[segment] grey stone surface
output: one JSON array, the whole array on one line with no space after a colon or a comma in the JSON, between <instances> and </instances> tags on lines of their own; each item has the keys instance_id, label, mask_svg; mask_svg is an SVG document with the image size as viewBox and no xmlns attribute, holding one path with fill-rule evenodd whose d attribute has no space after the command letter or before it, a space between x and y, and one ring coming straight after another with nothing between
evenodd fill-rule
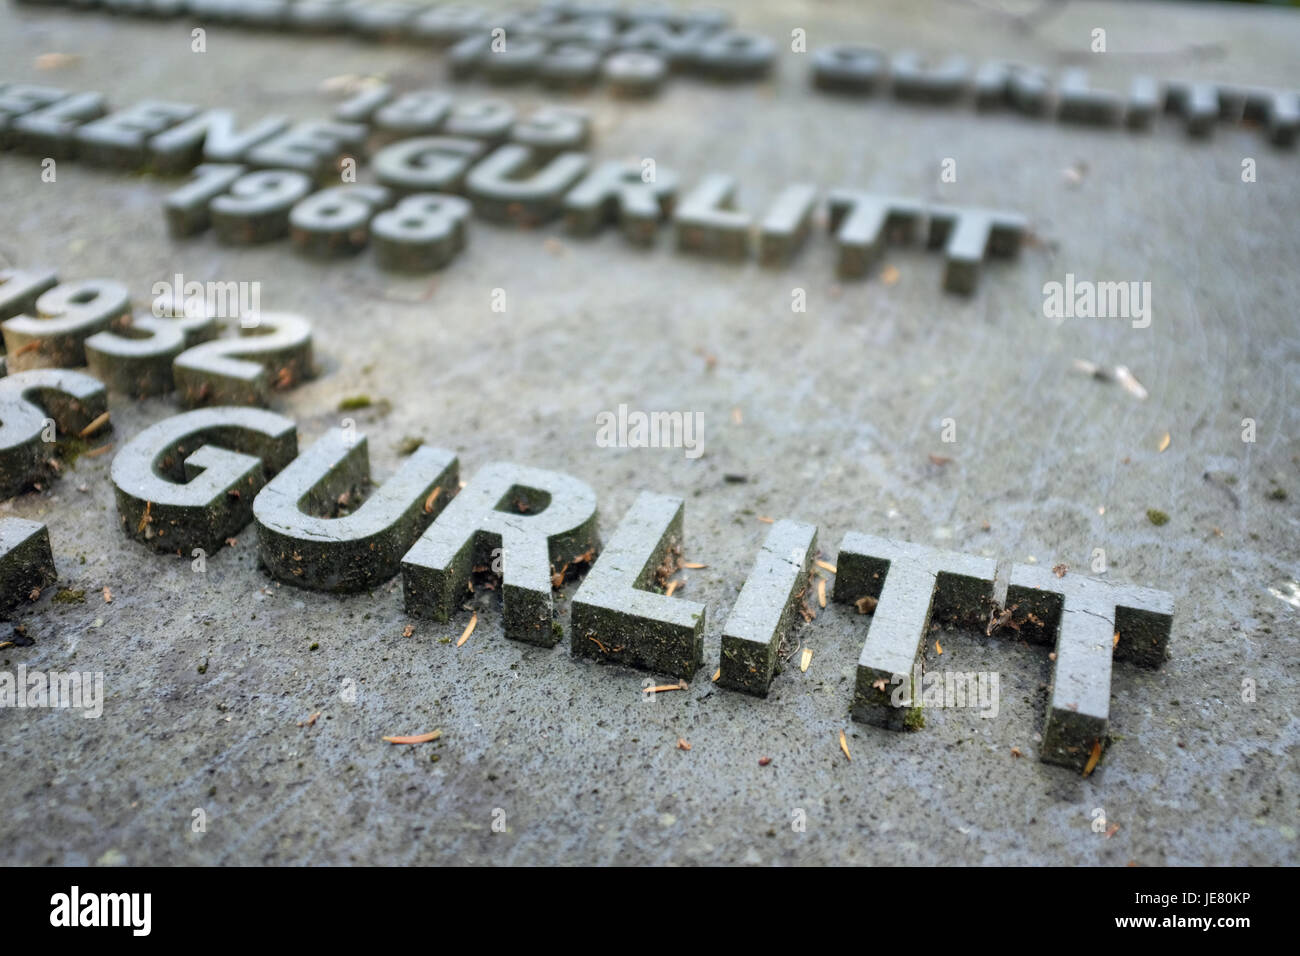
<instances>
[{"instance_id":1,"label":"grey stone surface","mask_svg":"<svg viewBox=\"0 0 1300 956\"><path fill-rule=\"evenodd\" d=\"M449 76L452 80L468 80L481 74L484 60L490 55L492 39L488 30L477 30L455 40L446 53L446 63Z\"/></svg>"},{"instance_id":2,"label":"grey stone surface","mask_svg":"<svg viewBox=\"0 0 1300 956\"><path fill-rule=\"evenodd\" d=\"M700 44L713 33L710 29L698 26L690 26L647 20L630 24L618 37L617 46L621 49L654 52L665 58L675 70L693 66Z\"/></svg>"},{"instance_id":3,"label":"grey stone surface","mask_svg":"<svg viewBox=\"0 0 1300 956\"><path fill-rule=\"evenodd\" d=\"M238 12L241 0L188 0L189 13L199 22L207 25L218 24L230 24L235 22Z\"/></svg>"},{"instance_id":4,"label":"grey stone surface","mask_svg":"<svg viewBox=\"0 0 1300 956\"><path fill-rule=\"evenodd\" d=\"M505 100L492 98L457 102L447 117L441 132L449 136L482 139L492 142L501 142L507 138L517 118L515 107Z\"/></svg>"},{"instance_id":5,"label":"grey stone surface","mask_svg":"<svg viewBox=\"0 0 1300 956\"><path fill-rule=\"evenodd\" d=\"M752 220L748 214L735 208L736 178L727 173L708 173L685 195L675 208L674 221L677 248L683 251L735 260L745 259L749 253L749 236Z\"/></svg>"},{"instance_id":6,"label":"grey stone surface","mask_svg":"<svg viewBox=\"0 0 1300 956\"><path fill-rule=\"evenodd\" d=\"M46 587L58 578L47 527L41 523L19 518L0 518L0 613L7 614L17 607L32 600L32 593Z\"/></svg>"},{"instance_id":7,"label":"grey stone surface","mask_svg":"<svg viewBox=\"0 0 1300 956\"><path fill-rule=\"evenodd\" d=\"M333 111L333 118L339 122L350 123L369 123L375 111L393 99L394 87L388 83L376 82L359 90L338 104Z\"/></svg>"},{"instance_id":8,"label":"grey stone surface","mask_svg":"<svg viewBox=\"0 0 1300 956\"><path fill-rule=\"evenodd\" d=\"M942 247L945 261L943 288L949 291L968 295L974 292L985 256L1015 257L1018 253L1023 239L1028 230L1028 222L1022 214L1006 211L964 208L932 207L927 212L929 225L927 242L932 247Z\"/></svg>"},{"instance_id":9,"label":"grey stone surface","mask_svg":"<svg viewBox=\"0 0 1300 956\"><path fill-rule=\"evenodd\" d=\"M784 266L796 255L807 239L812 227L812 219L817 197L817 186L806 183L795 183L781 191L759 223L758 256L760 263L769 266Z\"/></svg>"},{"instance_id":10,"label":"grey stone surface","mask_svg":"<svg viewBox=\"0 0 1300 956\"><path fill-rule=\"evenodd\" d=\"M1257 113L1254 104L1262 100L1264 105L1258 112L1262 114L1267 128L1269 141L1275 145L1288 147L1294 145L1300 125L1300 94L1288 90L1284 91L1269 91L1248 97L1247 108L1251 113Z\"/></svg>"},{"instance_id":11,"label":"grey stone surface","mask_svg":"<svg viewBox=\"0 0 1300 956\"><path fill-rule=\"evenodd\" d=\"M767 75L776 58L777 45L769 36L735 30L727 30L712 34L700 40L692 51L690 61L694 69L716 79L730 81L757 79Z\"/></svg>"},{"instance_id":12,"label":"grey stone surface","mask_svg":"<svg viewBox=\"0 0 1300 956\"><path fill-rule=\"evenodd\" d=\"M254 500L269 478L285 467L297 454L297 427L291 419L259 408L217 407L184 412L158 422L133 436L113 458L111 471L119 524L128 537L158 551L192 557L194 548L213 555L252 520Z\"/></svg>"},{"instance_id":13,"label":"grey stone surface","mask_svg":"<svg viewBox=\"0 0 1300 956\"><path fill-rule=\"evenodd\" d=\"M382 132L398 137L421 136L436 132L442 126L453 106L453 99L445 90L425 89L410 91L399 95L375 111L371 119L375 128Z\"/></svg>"},{"instance_id":14,"label":"grey stone surface","mask_svg":"<svg viewBox=\"0 0 1300 956\"><path fill-rule=\"evenodd\" d=\"M243 26L265 29L278 29L284 25L289 11L293 4L293 0L239 0L233 16L233 21Z\"/></svg>"},{"instance_id":15,"label":"grey stone surface","mask_svg":"<svg viewBox=\"0 0 1300 956\"><path fill-rule=\"evenodd\" d=\"M570 649L573 654L607 663L617 663L686 679L691 678L703 662L703 636L706 608L702 603L673 597L654 589L665 587L662 579L676 570L683 541L684 504L681 499L643 491L629 508L573 599Z\"/></svg>"},{"instance_id":16,"label":"grey stone surface","mask_svg":"<svg viewBox=\"0 0 1300 956\"><path fill-rule=\"evenodd\" d=\"M972 82L976 109L987 110L1005 106L1013 108L1029 116L1044 116L1052 110L1054 102L1051 80L1047 72L1040 67L989 59L976 68Z\"/></svg>"},{"instance_id":17,"label":"grey stone surface","mask_svg":"<svg viewBox=\"0 0 1300 956\"><path fill-rule=\"evenodd\" d=\"M435 46L450 46L469 33L488 26L489 11L481 6L466 4L439 4L419 14L413 21L411 29L414 36Z\"/></svg>"},{"instance_id":18,"label":"grey stone surface","mask_svg":"<svg viewBox=\"0 0 1300 956\"><path fill-rule=\"evenodd\" d=\"M829 227L834 236L837 251L836 272L842 278L857 278L865 275L880 258L890 238L909 243L917 234L925 214L923 205L915 200L870 194L862 191L840 188L831 191L828 196Z\"/></svg>"},{"instance_id":19,"label":"grey stone surface","mask_svg":"<svg viewBox=\"0 0 1300 956\"><path fill-rule=\"evenodd\" d=\"M563 631L553 616L553 577L574 563L588 563L600 547L595 493L583 482L561 473L502 462L486 464L401 560L406 613L446 622L464 600L475 569L500 575L503 624L506 638L549 648L559 641Z\"/></svg>"},{"instance_id":20,"label":"grey stone surface","mask_svg":"<svg viewBox=\"0 0 1300 956\"><path fill-rule=\"evenodd\" d=\"M1187 138L1180 118L1161 114L1143 135L973 109L821 95L808 87L809 56L787 52L794 7L771 0L726 4L742 24L782 43L768 83L716 86L682 77L652 100L628 105L592 94L593 164L652 157L692 185L709 169L735 174L755 215L793 180L953 206L1017 210L1034 224L1016 264L988 268L970 298L942 294L943 257L916 246L887 245L880 265L898 269L896 283L837 281L833 240L820 231L786 271L678 255L664 232L646 249L610 233L579 244L556 225L529 233L475 220L471 244L437 279L382 274L369 254L323 266L279 245L224 247L211 234L170 242L157 207L178 181L59 162L58 184L43 184L31 155L0 153L0 265L117 278L142 302L158 279L262 280L264 305L309 314L323 375L272 400L301 426L304 447L340 423L340 398L367 393L375 405L356 414L378 475L393 475L408 435L457 452L470 478L490 459L570 472L592 485L610 529L643 488L684 497L690 510L685 598L709 604L703 655L710 664L769 517L817 522L827 559L850 528L967 554L1086 569L1094 547L1107 549L1110 581L1165 589L1179 606L1163 668L1113 667L1111 746L1090 777L1038 760L1051 666L1044 646L962 632L927 648L927 667L1002 674L1000 714L929 708L924 733L899 734L851 721L846 713L867 619L834 602L798 633L815 654L807 672L786 666L764 700L716 688L702 668L688 690L643 697L646 674L504 639L499 591L468 595L478 627L458 649L468 610L447 626L406 616L398 582L359 595L312 594L278 584L258 568L252 527L205 562L150 554L118 529L108 454L67 462L61 480L0 504L0 514L46 523L63 587L86 591L86 604L53 602L54 588L13 613L35 643L0 651L0 667L104 671L103 719L39 709L0 714L6 741L0 861L29 865L88 864L122 855L132 864L835 864L1280 865L1299 861L1295 700L1297 537L1295 314L1296 153L1271 146L1265 128L1223 123L1207 141ZM115 108L155 96L238 111L242 126L274 114L317 120L337 101L320 86L331 77L383 73L411 88L437 80L441 59L427 48L231 29L219 58L190 54L181 19L160 23L0 4L0 80L105 91ZM1099 22L1128 54L1087 60L1098 86L1127 93L1134 73L1265 89L1295 89L1296 17L1266 6L1073 0L1030 31L1013 31L986 4L822 1L797 11L813 48L832 39L1050 66L1079 55ZM592 416L625 400L634 408L700 410L708 442L697 461L670 449L597 447ZM1151 280L1156 307L1147 330L1116 319L1046 319L1042 286L1069 273L1096 280ZM173 398L112 402L115 447L176 410ZM1149 396L1070 369L1074 358L1130 368ZM537 86L512 93L522 111L564 99ZM436 729L439 743L399 749L379 738ZM33 63L45 51L82 56L55 72ZM1091 830L1097 806L1121 828L1108 838ZM554 595L566 631L576 580ZM937 162L957 157L959 182L938 183ZM791 287L807 289L808 313L791 315ZM509 311L489 311L493 287L509 291ZM940 444L942 418L956 419L958 442ZM1242 158L1257 160L1258 182L1241 182ZM493 808L507 811L507 832L491 831ZM1258 441L1241 441L1245 417L1258 422ZM190 830L198 807L208 811L207 833ZM793 809L807 811L806 831L791 831Z\"/></svg>"},{"instance_id":21,"label":"grey stone surface","mask_svg":"<svg viewBox=\"0 0 1300 956\"><path fill-rule=\"evenodd\" d=\"M150 138L192 117L198 111L192 105L156 100L144 100L110 113L77 128L76 133L78 158L82 161L132 170L142 168L148 162Z\"/></svg>"},{"instance_id":22,"label":"grey stone surface","mask_svg":"<svg viewBox=\"0 0 1300 956\"><path fill-rule=\"evenodd\" d=\"M575 89L590 86L596 82L600 76L603 54L584 45L560 42L554 45L542 56L537 66L537 78L543 85L555 89Z\"/></svg>"},{"instance_id":23,"label":"grey stone surface","mask_svg":"<svg viewBox=\"0 0 1300 956\"><path fill-rule=\"evenodd\" d=\"M213 199L225 194L247 171L247 167L236 164L203 163L194 169L189 181L166 195L164 202L164 215L168 231L172 237L181 238L205 231L212 225L210 205Z\"/></svg>"},{"instance_id":24,"label":"grey stone surface","mask_svg":"<svg viewBox=\"0 0 1300 956\"><path fill-rule=\"evenodd\" d=\"M468 220L471 210L470 203L461 197L439 194L413 194L401 199L393 209L380 213L370 222L377 266L385 270L416 273L424 273L444 267L465 247Z\"/></svg>"},{"instance_id":25,"label":"grey stone surface","mask_svg":"<svg viewBox=\"0 0 1300 956\"><path fill-rule=\"evenodd\" d=\"M723 628L717 682L719 686L766 697L777 666L780 646L793 624L800 600L809 583L809 572L816 553L816 526L783 519L772 526Z\"/></svg>"},{"instance_id":26,"label":"grey stone surface","mask_svg":"<svg viewBox=\"0 0 1300 956\"><path fill-rule=\"evenodd\" d=\"M103 0L98 5L110 13L117 14L142 16L147 15L149 11L148 0Z\"/></svg>"},{"instance_id":27,"label":"grey stone surface","mask_svg":"<svg viewBox=\"0 0 1300 956\"><path fill-rule=\"evenodd\" d=\"M486 144L474 139L439 136L435 137L418 137L400 140L385 147L376 153L370 164L377 181L401 195L419 192L459 192L469 168L487 149Z\"/></svg>"},{"instance_id":28,"label":"grey stone surface","mask_svg":"<svg viewBox=\"0 0 1300 956\"><path fill-rule=\"evenodd\" d=\"M914 678L915 669L925 653L925 645L932 629L944 624L969 628L984 621L992 599L995 562L988 558L945 552L912 543L893 541L849 531L841 543L836 563L833 601L854 605L867 599L858 612L872 616L858 661L851 710L854 719L895 730L913 726L921 707L921 691ZM901 684L911 689L901 694L901 703L894 700L893 690Z\"/></svg>"},{"instance_id":29,"label":"grey stone surface","mask_svg":"<svg viewBox=\"0 0 1300 956\"><path fill-rule=\"evenodd\" d=\"M96 333L124 325L130 318L130 296L124 284L112 279L90 279L62 282L38 295L33 313L16 315L0 323L10 372L42 368L75 368L86 364L84 341Z\"/></svg>"},{"instance_id":30,"label":"grey stone surface","mask_svg":"<svg viewBox=\"0 0 1300 956\"><path fill-rule=\"evenodd\" d=\"M242 317L237 337L204 342L182 352L173 362L173 376L178 399L183 406L220 405L268 405L272 391L297 385L315 376L311 324L303 317L292 313L270 312L257 315L255 324L245 325Z\"/></svg>"},{"instance_id":31,"label":"grey stone surface","mask_svg":"<svg viewBox=\"0 0 1300 956\"><path fill-rule=\"evenodd\" d=\"M1081 68L1069 68L1060 73L1057 89L1058 105L1057 117L1061 122L1093 124L1100 126L1117 126L1123 117L1124 105L1122 96L1113 90L1097 88L1091 85L1088 71Z\"/></svg>"},{"instance_id":32,"label":"grey stone surface","mask_svg":"<svg viewBox=\"0 0 1300 956\"><path fill-rule=\"evenodd\" d=\"M402 557L457 491L458 461L452 452L423 446L414 451L391 478L367 495L370 473L367 437L350 429L332 429L285 467L257 495L252 509L257 528L259 558L269 573L278 580L304 588L341 592L354 592L372 589L399 573ZM357 507L352 503L365 495ZM347 514L334 514L345 507Z\"/></svg>"},{"instance_id":33,"label":"grey stone surface","mask_svg":"<svg viewBox=\"0 0 1300 956\"><path fill-rule=\"evenodd\" d=\"M667 77L668 65L661 56L644 50L624 50L612 54L606 58L603 64L603 75L613 94L625 97L641 97L652 96L658 93Z\"/></svg>"},{"instance_id":34,"label":"grey stone surface","mask_svg":"<svg viewBox=\"0 0 1300 956\"><path fill-rule=\"evenodd\" d=\"M0 493L10 498L58 472L49 462L61 447L59 442L77 435L107 411L106 392L101 382L83 373L62 369L44 368L11 373L0 379Z\"/></svg>"},{"instance_id":35,"label":"grey stone surface","mask_svg":"<svg viewBox=\"0 0 1300 956\"><path fill-rule=\"evenodd\" d=\"M834 44L817 47L812 54L813 81L815 86L824 90L860 94L867 94L875 91L887 81L889 74L889 63L883 51L869 46L853 44Z\"/></svg>"},{"instance_id":36,"label":"grey stone surface","mask_svg":"<svg viewBox=\"0 0 1300 956\"><path fill-rule=\"evenodd\" d=\"M561 152L583 150L590 145L590 117L586 111L575 108L556 106L538 109L514 124L510 132L510 141L532 148L538 157L548 158Z\"/></svg>"},{"instance_id":37,"label":"grey stone surface","mask_svg":"<svg viewBox=\"0 0 1300 956\"><path fill-rule=\"evenodd\" d=\"M1212 133L1220 117L1220 98L1216 84L1200 82L1170 84L1167 88L1166 93L1169 108L1184 118L1187 125L1188 135L1203 137Z\"/></svg>"},{"instance_id":38,"label":"grey stone surface","mask_svg":"<svg viewBox=\"0 0 1300 956\"><path fill-rule=\"evenodd\" d=\"M508 144L499 147L473 167L466 176L465 189L477 215L487 219L519 226L532 226L547 222L562 213L565 193L579 180L589 165L588 155L578 152L565 152L551 158L539 166L537 154L527 146Z\"/></svg>"},{"instance_id":39,"label":"grey stone surface","mask_svg":"<svg viewBox=\"0 0 1300 956\"><path fill-rule=\"evenodd\" d=\"M318 181L337 175L341 158L361 149L367 134L367 128L362 124L321 121L305 121L248 147L243 157L250 165L272 169L292 169L305 173Z\"/></svg>"},{"instance_id":40,"label":"grey stone surface","mask_svg":"<svg viewBox=\"0 0 1300 956\"><path fill-rule=\"evenodd\" d=\"M149 161L152 168L161 173L177 173L187 171L202 161L215 164L231 164L240 162L253 147L279 136L287 129L288 121L280 116L264 115L241 125L232 109L216 108L204 110L194 117L152 137L148 144Z\"/></svg>"},{"instance_id":41,"label":"grey stone surface","mask_svg":"<svg viewBox=\"0 0 1300 956\"><path fill-rule=\"evenodd\" d=\"M30 268L28 269L8 269L0 270L0 319L5 319L25 313L30 314L36 311L38 298L57 283L57 272L42 268Z\"/></svg>"},{"instance_id":42,"label":"grey stone surface","mask_svg":"<svg viewBox=\"0 0 1300 956\"><path fill-rule=\"evenodd\" d=\"M729 11L713 5L707 6L692 6L674 12L669 22L675 22L682 27L696 27L713 31L719 31L731 26L736 22L736 17Z\"/></svg>"},{"instance_id":43,"label":"grey stone surface","mask_svg":"<svg viewBox=\"0 0 1300 956\"><path fill-rule=\"evenodd\" d=\"M1143 75L1133 77L1126 105L1125 124L1131 129L1146 130L1150 128L1161 106L1161 92L1160 83L1152 77Z\"/></svg>"},{"instance_id":44,"label":"grey stone surface","mask_svg":"<svg viewBox=\"0 0 1300 956\"><path fill-rule=\"evenodd\" d=\"M284 238L289 234L290 213L294 206L313 192L313 180L307 173L290 169L268 169L249 172L234 180L226 191L211 198L207 206L213 230L221 241L232 244L257 244Z\"/></svg>"},{"instance_id":45,"label":"grey stone surface","mask_svg":"<svg viewBox=\"0 0 1300 956\"><path fill-rule=\"evenodd\" d=\"M480 60L480 68L485 78L491 83L502 84L520 83L533 78L550 45L546 39L535 36L520 36L507 29L504 47L498 50L490 47Z\"/></svg>"},{"instance_id":46,"label":"grey stone surface","mask_svg":"<svg viewBox=\"0 0 1300 956\"><path fill-rule=\"evenodd\" d=\"M68 94L60 88L40 83L8 83L0 91L0 148L10 149L17 143L17 134L14 128L14 123L18 118L53 105L64 99Z\"/></svg>"},{"instance_id":47,"label":"grey stone surface","mask_svg":"<svg viewBox=\"0 0 1300 956\"><path fill-rule=\"evenodd\" d=\"M963 98L969 90L972 76L972 64L966 56L956 53L934 58L926 57L914 51L904 50L893 55L890 61L893 95L899 99L931 103L950 103Z\"/></svg>"},{"instance_id":48,"label":"grey stone surface","mask_svg":"<svg viewBox=\"0 0 1300 956\"><path fill-rule=\"evenodd\" d=\"M603 14L583 14L543 27L538 28L537 32L556 44L565 44L571 46L581 46L598 53L606 53L617 45L620 32L617 17Z\"/></svg>"},{"instance_id":49,"label":"grey stone surface","mask_svg":"<svg viewBox=\"0 0 1300 956\"><path fill-rule=\"evenodd\" d=\"M1112 680L1111 658L1126 658L1153 668L1160 665L1167 655L1174 610L1172 596L1151 588L1112 585L1102 580L1064 571L1059 575L1045 567L1016 564L1011 567L1006 604L1028 619L1019 632L1033 642L1045 642L1054 648L1052 675L1040 760L1083 770L1097 747L1106 748Z\"/></svg>"},{"instance_id":50,"label":"grey stone surface","mask_svg":"<svg viewBox=\"0 0 1300 956\"><path fill-rule=\"evenodd\" d=\"M135 398L142 398L167 394L174 390L173 361L185 350L215 337L218 333L217 319L204 308L187 309L183 305L136 315L126 327L116 331L102 331L88 337L83 344L88 370L113 392Z\"/></svg>"},{"instance_id":51,"label":"grey stone surface","mask_svg":"<svg viewBox=\"0 0 1300 956\"><path fill-rule=\"evenodd\" d=\"M377 2L355 4L349 7L347 25L354 32L366 38L381 40L399 39L406 35L415 17L426 10L429 5L399 0L377 0Z\"/></svg>"},{"instance_id":52,"label":"grey stone surface","mask_svg":"<svg viewBox=\"0 0 1300 956\"><path fill-rule=\"evenodd\" d=\"M348 22L349 9L353 0L294 0L287 10L285 28L296 33L326 33L345 30Z\"/></svg>"},{"instance_id":53,"label":"grey stone surface","mask_svg":"<svg viewBox=\"0 0 1300 956\"><path fill-rule=\"evenodd\" d=\"M530 40L536 38L549 40L549 30L566 19L567 15L544 4L519 7L508 7L503 10L494 8L491 22L505 31L506 36Z\"/></svg>"},{"instance_id":54,"label":"grey stone surface","mask_svg":"<svg viewBox=\"0 0 1300 956\"><path fill-rule=\"evenodd\" d=\"M646 168L638 163L610 161L599 164L571 189L564 197L565 227L570 233L581 236L593 235L608 224L618 224L628 241L644 245L653 242L660 222L672 216L679 179L674 171L655 165L653 181L645 182Z\"/></svg>"},{"instance_id":55,"label":"grey stone surface","mask_svg":"<svg viewBox=\"0 0 1300 956\"><path fill-rule=\"evenodd\" d=\"M393 196L387 188L378 184L354 184L321 190L296 203L289 214L289 235L294 247L310 256L326 259L359 253L369 243L369 224L376 211L391 205Z\"/></svg>"},{"instance_id":56,"label":"grey stone surface","mask_svg":"<svg viewBox=\"0 0 1300 956\"><path fill-rule=\"evenodd\" d=\"M71 158L76 155L78 142L76 134L80 124L104 115L106 111L106 97L99 92L79 92L70 94L44 107L27 112L11 120L10 129L18 149L31 154L57 159Z\"/></svg>"}]
</instances>

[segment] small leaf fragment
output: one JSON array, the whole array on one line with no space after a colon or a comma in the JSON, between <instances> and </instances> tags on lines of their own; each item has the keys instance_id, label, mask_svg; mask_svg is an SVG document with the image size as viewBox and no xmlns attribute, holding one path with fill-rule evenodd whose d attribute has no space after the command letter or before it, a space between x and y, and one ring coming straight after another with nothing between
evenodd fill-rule
<instances>
[{"instance_id":1,"label":"small leaf fragment","mask_svg":"<svg viewBox=\"0 0 1300 956\"><path fill-rule=\"evenodd\" d=\"M1101 739L1097 739L1094 743L1091 753L1082 773L1084 778L1088 777L1098 764L1102 751Z\"/></svg>"},{"instance_id":2,"label":"small leaf fragment","mask_svg":"<svg viewBox=\"0 0 1300 956\"><path fill-rule=\"evenodd\" d=\"M1126 390L1140 400L1144 400L1149 396L1146 389L1126 366L1117 366L1115 370L1115 377Z\"/></svg>"},{"instance_id":3,"label":"small leaf fragment","mask_svg":"<svg viewBox=\"0 0 1300 956\"><path fill-rule=\"evenodd\" d=\"M386 736L381 739L384 741L396 745L404 745L424 743L439 739L441 735L440 729L429 733L411 736Z\"/></svg>"},{"instance_id":4,"label":"small leaf fragment","mask_svg":"<svg viewBox=\"0 0 1300 956\"><path fill-rule=\"evenodd\" d=\"M110 419L110 413L105 411L84 427L78 434L78 438L88 438L103 427Z\"/></svg>"},{"instance_id":5,"label":"small leaf fragment","mask_svg":"<svg viewBox=\"0 0 1300 956\"><path fill-rule=\"evenodd\" d=\"M457 641L456 646L460 647L466 642L473 632L477 623L477 613L475 612L472 616L468 624L460 637Z\"/></svg>"},{"instance_id":6,"label":"small leaf fragment","mask_svg":"<svg viewBox=\"0 0 1300 956\"><path fill-rule=\"evenodd\" d=\"M677 684L667 685L659 685L649 688L645 693L651 694L665 692L687 690L689 685L684 680Z\"/></svg>"}]
</instances>

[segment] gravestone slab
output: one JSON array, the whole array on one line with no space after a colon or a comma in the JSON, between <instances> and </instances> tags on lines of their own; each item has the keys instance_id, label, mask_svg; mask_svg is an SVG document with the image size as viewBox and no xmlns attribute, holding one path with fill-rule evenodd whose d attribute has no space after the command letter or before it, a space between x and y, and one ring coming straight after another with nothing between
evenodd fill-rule
<instances>
[{"instance_id":1,"label":"gravestone slab","mask_svg":"<svg viewBox=\"0 0 1300 956\"><path fill-rule=\"evenodd\" d=\"M112 430L59 435L40 485L3 500L3 516L45 525L59 580L7 612L32 641L0 650L0 668L104 672L103 717L39 708L9 712L0 859L20 865L82 865L125 857L131 865L545 864L772 865L1285 865L1297 863L1293 674L1300 609L1295 301L1297 19L1270 5L1071 1L1015 31L988 3L930 4L709 0L776 48L764 78L722 83L643 38L674 70L654 99L616 99L598 78L578 97L543 86L448 82L443 41L370 43L348 33L209 25L207 54L190 50L189 22L0 3L0 270L121 282L138 311L171 278L260 284L264 309L308 316L316 378L266 390L267 413L295 425L291 458L352 418L381 489L420 442L455 453L470 488L492 460L569 475L592 490L607 544L642 492L683 501L690 520L672 597L617 585L663 608L705 607L698 667L680 690L680 675L573 653L576 603L606 556L572 566L588 549L538 558L534 587L553 646L507 639L515 623L488 561L441 620L408 612L399 579L347 594L291 587L261 568L256 526L232 527L202 556L135 540L145 501L122 527L112 466L139 437L185 408L175 391L140 399L103 382ZM490 152L542 108L579 108L590 117L587 177L606 164L676 173L677 205L715 170L736 180L752 253L733 262L677 252L670 203L582 207L605 231L569 233L563 193L555 217L527 229L468 216L463 249L436 274L382 271L372 247L325 261L296 252L290 239L229 245L206 226L208 196L172 210L189 235L173 237L159 208L200 163L253 167L248 151L301 124L324 122L366 76L407 91L442 88L457 102L435 137L480 138ZM1051 569L1045 593L1088 579L1167 593L1176 609L1161 667L1141 666L1157 631L1115 618L1104 752L1091 772L1047 761L1046 717L1071 668L1023 614L927 633L916 655L923 679L997 675L998 710L924 705L925 728L907 734L852 719L859 658L880 621L835 598L839 541L850 531L997 564L992 597L1006 612L1013 567ZM768 533L791 518L819 527L818 569L765 698L716 686L724 633ZM13 139L13 116L85 90L103 94L108 115L148 99L194 105L197 115L149 138L150 170L131 173L66 156L53 179ZM968 94L944 104L899 100L886 73L870 90L821 90L813 59L828 45L968 59ZM1015 259L988 252L969 294L945 292L943 245L928 247L930 210L1008 210L1026 219ZM839 190L916 204L911 243L889 226L852 237L845 276L825 197ZM697 448L598 443L596 416L619 407L702 417ZM1150 282L1150 315L1045 315L1045 284ZM757 228L785 189L800 182L819 189L808 238L782 267L759 262ZM1112 126L1058 121L1060 72L1076 65L1123 106ZM1167 88L1214 83L1221 113L1208 136L1188 136L1188 116L1165 110ZM326 162L320 187L382 184L370 151L392 147L374 135L355 151L357 183ZM685 20L645 17L619 25L619 42L643 23L686 36ZM383 736L436 731L432 744L393 748ZM461 196L471 162L432 189ZM1095 27L1106 27L1110 53L1087 48ZM214 341L241 342L236 315ZM695 643L688 619L679 644L688 662ZM301 0L290 15L343 5ZM15 297L28 314L46 285ZM790 49L794 28L807 30L807 53ZM163 481L185 489L182 459Z\"/></svg>"}]
</instances>

